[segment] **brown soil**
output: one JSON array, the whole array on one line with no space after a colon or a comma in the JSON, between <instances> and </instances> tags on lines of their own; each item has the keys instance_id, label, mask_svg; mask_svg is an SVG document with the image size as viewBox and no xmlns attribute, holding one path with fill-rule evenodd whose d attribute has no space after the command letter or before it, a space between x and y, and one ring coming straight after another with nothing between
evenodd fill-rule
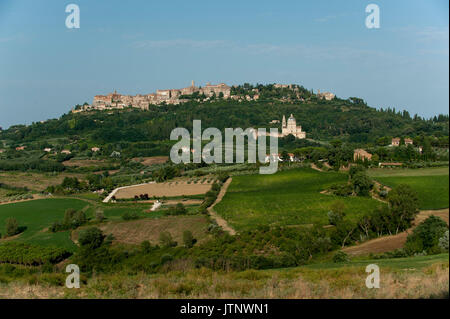
<instances>
[{"instance_id":1,"label":"brown soil","mask_svg":"<svg viewBox=\"0 0 450 319\"><path fill-rule=\"evenodd\" d=\"M171 200L163 201L163 205L175 205L179 203L181 203L184 205L198 205L202 204L203 200L197 199L192 199L184 200L184 202L181 198L180 200Z\"/></svg>"},{"instance_id":2,"label":"brown soil","mask_svg":"<svg viewBox=\"0 0 450 319\"><path fill-rule=\"evenodd\" d=\"M411 228L404 232L400 233L396 235L386 236L374 239L355 246L347 247L342 250L350 255L356 256L357 255L367 255L371 253L382 253L402 248L406 242L407 235L411 233L414 228L428 217L434 215L440 217L449 224L449 208L441 210L433 210L421 211L416 218Z\"/></svg>"},{"instance_id":3,"label":"brown soil","mask_svg":"<svg viewBox=\"0 0 450 319\"><path fill-rule=\"evenodd\" d=\"M153 157L147 157L137 158L133 158L134 161L137 161L144 165L150 166L156 164L163 164L167 162L169 157L167 156L155 156Z\"/></svg>"},{"instance_id":4,"label":"brown soil","mask_svg":"<svg viewBox=\"0 0 450 319\"><path fill-rule=\"evenodd\" d=\"M133 198L135 195L146 194L150 197L156 196L161 197L165 196L168 197L188 195L195 195L204 194L210 190L212 184L201 184L199 183L195 184L193 183L189 184L186 182L179 182L178 184L172 183L157 183L141 185L133 186L118 190L115 195L116 198Z\"/></svg>"},{"instance_id":5,"label":"brown soil","mask_svg":"<svg viewBox=\"0 0 450 319\"><path fill-rule=\"evenodd\" d=\"M208 221L204 216L200 216L172 216L156 219L148 218L124 222L112 222L101 225L98 227L106 234L113 234L115 242L129 244L139 244L143 241L148 240L154 245L159 243L159 236L162 231L166 231L170 233L173 239L178 242L179 246L183 244L183 232L186 230L190 230L195 238L199 241L207 237L207 229Z\"/></svg>"},{"instance_id":6,"label":"brown soil","mask_svg":"<svg viewBox=\"0 0 450 319\"><path fill-rule=\"evenodd\" d=\"M65 161L62 163L64 166L75 167L82 167L99 166L104 164L104 161L102 160L77 160L71 159L67 161Z\"/></svg>"}]
</instances>

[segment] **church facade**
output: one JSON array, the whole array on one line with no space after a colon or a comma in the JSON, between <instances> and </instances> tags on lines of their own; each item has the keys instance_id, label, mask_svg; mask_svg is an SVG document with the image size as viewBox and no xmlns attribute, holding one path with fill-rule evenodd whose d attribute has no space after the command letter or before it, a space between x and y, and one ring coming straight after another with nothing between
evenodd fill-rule
<instances>
[{"instance_id":1,"label":"church facade","mask_svg":"<svg viewBox=\"0 0 450 319\"><path fill-rule=\"evenodd\" d=\"M291 134L297 138L301 139L305 139L306 137L306 133L307 132L303 131L301 126L297 126L296 121L292 114L291 114L287 121L286 120L285 116L283 114L282 123L282 131L279 137L283 137L288 135Z\"/></svg>"}]
</instances>

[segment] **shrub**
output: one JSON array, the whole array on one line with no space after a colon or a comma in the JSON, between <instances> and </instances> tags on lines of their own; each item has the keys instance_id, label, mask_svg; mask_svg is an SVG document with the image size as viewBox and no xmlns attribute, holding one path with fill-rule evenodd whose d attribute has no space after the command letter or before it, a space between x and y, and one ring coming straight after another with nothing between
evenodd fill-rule
<instances>
[{"instance_id":1,"label":"shrub","mask_svg":"<svg viewBox=\"0 0 450 319\"><path fill-rule=\"evenodd\" d=\"M149 241L147 240L146 240L142 242L140 246L141 246L141 248L142 252L146 254L150 252L152 248L152 247Z\"/></svg>"},{"instance_id":2,"label":"shrub","mask_svg":"<svg viewBox=\"0 0 450 319\"><path fill-rule=\"evenodd\" d=\"M76 228L86 223L87 221L87 219L85 214L83 211L79 211L77 212L76 212L72 220L71 226L72 228Z\"/></svg>"},{"instance_id":3,"label":"shrub","mask_svg":"<svg viewBox=\"0 0 450 319\"><path fill-rule=\"evenodd\" d=\"M419 211L419 202L417 192L412 189L409 185L401 184L394 188L390 191L387 197L392 217L392 223L396 228L396 234L399 231L404 230L410 227L412 222Z\"/></svg>"},{"instance_id":4,"label":"shrub","mask_svg":"<svg viewBox=\"0 0 450 319\"><path fill-rule=\"evenodd\" d=\"M103 210L99 209L97 211L96 209L95 218L98 222L102 222L105 218Z\"/></svg>"},{"instance_id":5,"label":"shrub","mask_svg":"<svg viewBox=\"0 0 450 319\"><path fill-rule=\"evenodd\" d=\"M52 232L56 232L70 229L74 229L87 223L87 219L86 214L82 211L77 211L73 209L67 209L65 212L64 218L62 222L61 221L57 221L52 224L48 229Z\"/></svg>"},{"instance_id":6,"label":"shrub","mask_svg":"<svg viewBox=\"0 0 450 319\"><path fill-rule=\"evenodd\" d=\"M122 219L127 221L130 220L135 220L139 218L139 215L135 212L126 212L122 215Z\"/></svg>"},{"instance_id":7,"label":"shrub","mask_svg":"<svg viewBox=\"0 0 450 319\"><path fill-rule=\"evenodd\" d=\"M348 255L344 252L342 251L338 251L333 257L333 262L335 263L339 263L348 262L349 260L349 259Z\"/></svg>"},{"instance_id":8,"label":"shrub","mask_svg":"<svg viewBox=\"0 0 450 319\"><path fill-rule=\"evenodd\" d=\"M371 179L367 176L365 172L357 172L352 176L351 181L353 188L354 192L359 196L369 196L370 193L369 193L373 186L374 185Z\"/></svg>"},{"instance_id":9,"label":"shrub","mask_svg":"<svg viewBox=\"0 0 450 319\"><path fill-rule=\"evenodd\" d=\"M440 250L439 244L440 240L445 234L448 230L447 223L440 218L435 216L430 216L413 230L413 233L408 236L406 241L405 248L410 254L419 253L424 251L428 253L438 253Z\"/></svg>"},{"instance_id":10,"label":"shrub","mask_svg":"<svg viewBox=\"0 0 450 319\"><path fill-rule=\"evenodd\" d=\"M20 231L19 225L16 219L14 218L8 218L5 223L6 225L6 236L13 236L21 232Z\"/></svg>"},{"instance_id":11,"label":"shrub","mask_svg":"<svg viewBox=\"0 0 450 319\"><path fill-rule=\"evenodd\" d=\"M183 233L183 242L186 248L192 248L193 246L197 241L193 236L192 232L188 230L185 230Z\"/></svg>"},{"instance_id":12,"label":"shrub","mask_svg":"<svg viewBox=\"0 0 450 319\"><path fill-rule=\"evenodd\" d=\"M332 225L336 225L342 221L345 215L344 208L345 210L345 204L339 201L338 201L331 203L331 211L328 212L328 216L329 222Z\"/></svg>"},{"instance_id":13,"label":"shrub","mask_svg":"<svg viewBox=\"0 0 450 319\"><path fill-rule=\"evenodd\" d=\"M166 247L173 247L177 246L177 242L173 241L171 234L168 232L164 231L160 233L159 239L161 246Z\"/></svg>"},{"instance_id":14,"label":"shrub","mask_svg":"<svg viewBox=\"0 0 450 319\"><path fill-rule=\"evenodd\" d=\"M330 187L330 191L334 194L338 196L348 196L352 195L353 191L352 185L347 183L341 183L339 184L334 184Z\"/></svg>"},{"instance_id":15,"label":"shrub","mask_svg":"<svg viewBox=\"0 0 450 319\"><path fill-rule=\"evenodd\" d=\"M63 221L63 224L68 225L70 225L71 224L74 217L76 213L76 210L71 208L70 208L66 210L65 213Z\"/></svg>"},{"instance_id":16,"label":"shrub","mask_svg":"<svg viewBox=\"0 0 450 319\"><path fill-rule=\"evenodd\" d=\"M104 244L107 245L111 245L113 241L115 238L113 234L108 234L105 238L104 240Z\"/></svg>"},{"instance_id":17,"label":"shrub","mask_svg":"<svg viewBox=\"0 0 450 319\"><path fill-rule=\"evenodd\" d=\"M100 247L103 242L105 237L100 229L96 227L89 227L91 228L87 228L80 231L78 241L82 247L83 246L88 247L94 249Z\"/></svg>"},{"instance_id":18,"label":"shrub","mask_svg":"<svg viewBox=\"0 0 450 319\"><path fill-rule=\"evenodd\" d=\"M163 264L169 262L173 260L173 256L169 254L165 254L161 256L161 260L160 263Z\"/></svg>"}]
</instances>

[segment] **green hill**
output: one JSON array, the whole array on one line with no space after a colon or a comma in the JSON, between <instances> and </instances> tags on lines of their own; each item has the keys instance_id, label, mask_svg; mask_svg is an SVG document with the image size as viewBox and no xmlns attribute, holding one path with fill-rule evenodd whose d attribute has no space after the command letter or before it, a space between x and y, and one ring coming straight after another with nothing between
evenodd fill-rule
<instances>
[{"instance_id":1,"label":"green hill","mask_svg":"<svg viewBox=\"0 0 450 319\"><path fill-rule=\"evenodd\" d=\"M279 124L269 125L271 120L281 120L282 116L293 114L310 138L327 140L339 138L353 142L374 142L377 138L388 135L393 136L414 136L422 134L441 136L448 135L448 115L439 115L428 121L417 116L411 117L407 111L396 111L395 109L379 110L368 106L362 99L350 98L346 100L335 98L329 101L317 98L317 96L301 87L301 98L295 98L291 90L285 89L277 89L270 85L259 85L260 99L256 101L239 101L219 99L199 102L194 100L180 105L150 105L150 111L142 111L134 109L99 111L87 113L66 114L58 119L35 123L27 126L21 125L14 126L0 133L0 139L9 140L18 143L50 138L75 137L82 138L95 143L121 142L157 141L168 140L171 130L176 127L192 128L192 119L201 119L203 127L216 127L222 130L226 127L279 127ZM252 94L253 86L246 85L234 89L234 94Z\"/></svg>"}]
</instances>

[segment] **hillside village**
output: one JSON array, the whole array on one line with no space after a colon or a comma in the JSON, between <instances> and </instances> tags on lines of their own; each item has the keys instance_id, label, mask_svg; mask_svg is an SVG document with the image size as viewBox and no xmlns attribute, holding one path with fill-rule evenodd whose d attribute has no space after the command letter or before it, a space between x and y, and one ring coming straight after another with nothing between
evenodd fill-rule
<instances>
[{"instance_id":1,"label":"hillside village","mask_svg":"<svg viewBox=\"0 0 450 319\"><path fill-rule=\"evenodd\" d=\"M224 83L216 84L207 83L204 87L197 87L192 80L191 86L180 89L172 89L158 90L154 93L147 94L127 95L123 95L115 91L106 95L95 95L91 104L78 105L72 109L73 113L95 110L122 109L128 107L138 108L142 110L149 110L150 105L159 105L163 104L176 105L189 101L193 99L200 102L208 101L216 98L236 100L237 101L254 101L260 99L260 93L258 88L254 88L247 92L243 93L238 90L239 86L235 86L231 87ZM301 101L305 99L301 96L299 87L293 84L274 84L272 88L279 89L286 89L295 93L295 98ZM317 98L327 100L332 100L336 95L329 92L321 92L318 89Z\"/></svg>"}]
</instances>

